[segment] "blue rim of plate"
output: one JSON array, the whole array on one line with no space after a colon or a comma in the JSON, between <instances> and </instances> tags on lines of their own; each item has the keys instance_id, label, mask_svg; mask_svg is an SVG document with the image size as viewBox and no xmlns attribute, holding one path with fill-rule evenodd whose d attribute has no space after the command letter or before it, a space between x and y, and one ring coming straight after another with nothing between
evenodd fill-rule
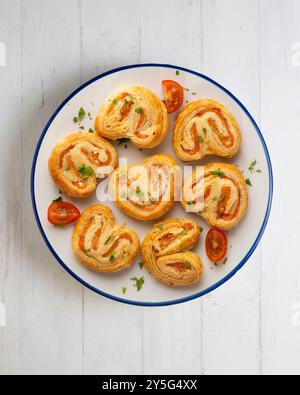
<instances>
[{"instance_id":1,"label":"blue rim of plate","mask_svg":"<svg viewBox=\"0 0 300 395\"><path fill-rule=\"evenodd\" d=\"M244 105L227 89L212 79L202 74L183 67L166 64L146 63L148 64L137 64L125 66L113 69L91 79L83 84L67 97L60 105L53 114L46 125L38 141L33 160L31 175L31 193L33 209L36 221L41 234L47 246L53 255L63 268L76 280L89 289L100 295L115 301L131 305L147 307L158 307L169 306L184 303L207 295L221 286L233 277L246 263L252 255L257 247L262 237L268 222L272 205L273 193L273 174L271 161L267 146L259 127L252 116ZM143 302L130 300L111 295L94 287L86 282L74 273L62 260L57 254L48 239L41 224L37 210L35 195L35 176L36 164L41 144L48 130L56 116L69 101L78 93L86 87L94 82L107 76L125 70L137 68L144 68L149 67L169 68L186 72L197 76L213 84L229 95L242 109L246 114L255 128L263 146L268 164L269 180L269 193L267 209L262 226L256 239L249 251L240 263L226 276L221 280L212 286L202 291L190 296L169 301L161 302Z\"/></svg>"}]
</instances>

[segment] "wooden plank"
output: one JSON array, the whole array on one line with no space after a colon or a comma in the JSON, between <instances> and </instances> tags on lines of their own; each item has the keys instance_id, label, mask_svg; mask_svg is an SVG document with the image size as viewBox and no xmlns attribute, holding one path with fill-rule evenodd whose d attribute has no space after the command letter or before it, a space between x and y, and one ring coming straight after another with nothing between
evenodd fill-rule
<instances>
[{"instance_id":1,"label":"wooden plank","mask_svg":"<svg viewBox=\"0 0 300 395\"><path fill-rule=\"evenodd\" d=\"M84 374L140 374L142 367L142 357L141 348L142 334L141 329L142 309L126 306L103 298L85 289L83 306L84 314ZM139 62L140 52L140 1L134 0L127 2L120 0L104 0L100 1L94 0L82 1L81 18L81 70L82 80L86 80L102 72L115 67Z\"/></svg>"},{"instance_id":2,"label":"wooden plank","mask_svg":"<svg viewBox=\"0 0 300 395\"><path fill-rule=\"evenodd\" d=\"M275 181L275 195L270 224L264 238L262 251L263 265L262 269L263 277L262 287L263 307L262 335L263 355L263 374L300 374L300 344L299 340L300 330L297 321L293 322L293 315L299 313L300 291L300 271L298 251L299 241L299 228L300 214L296 208L299 191L299 187L296 176L299 165L297 152L300 142L299 128L300 114L299 98L300 68L298 63L299 55L300 27L299 23L300 5L299 1L295 0L285 1L276 0L261 2L262 62L262 125L269 148L274 167Z\"/></svg>"},{"instance_id":3,"label":"wooden plank","mask_svg":"<svg viewBox=\"0 0 300 395\"><path fill-rule=\"evenodd\" d=\"M63 272L55 260L49 253L38 232L33 216L28 190L29 177L34 148L44 125L59 103L78 85L80 74L80 47L79 8L78 3L71 0L44 2L28 0L22 6L22 137L21 144L23 149L22 163L24 228L23 240L22 291L22 346L20 351L22 359L22 373L82 373L82 288Z\"/></svg>"},{"instance_id":4,"label":"wooden plank","mask_svg":"<svg viewBox=\"0 0 300 395\"><path fill-rule=\"evenodd\" d=\"M143 362L145 374L200 374L202 367L202 353L201 320L202 302L198 300L184 305L159 309L145 310L143 324ZM141 18L141 62L171 63L201 70L202 39L201 34L202 30L201 19L201 1L172 0L162 1L142 1Z\"/></svg>"},{"instance_id":5,"label":"wooden plank","mask_svg":"<svg viewBox=\"0 0 300 395\"><path fill-rule=\"evenodd\" d=\"M2 224L2 230L0 234L1 253L0 258L0 302L4 315L0 329L0 373L5 374L20 372L20 354L22 326L21 314L22 254L20 246L22 242L22 205L19 204L22 193L22 150L20 142L21 138L21 75L20 71L21 59L21 11L21 1L2 0L0 4L1 21L0 26L0 39L6 52L6 65L0 66L0 101L2 128L1 127L2 142L0 146L0 153L3 167L0 176L0 213ZM9 174L13 177L9 180Z\"/></svg>"},{"instance_id":6,"label":"wooden plank","mask_svg":"<svg viewBox=\"0 0 300 395\"><path fill-rule=\"evenodd\" d=\"M203 347L203 374L254 374L260 371L260 286L260 250L258 250L248 263L246 267L227 284L206 298L203 311ZM225 85L245 103L256 118L259 118L260 87L259 38L258 1L250 0L221 0L215 1L203 0L203 32L204 48L203 52L204 64L203 71Z\"/></svg>"}]
</instances>

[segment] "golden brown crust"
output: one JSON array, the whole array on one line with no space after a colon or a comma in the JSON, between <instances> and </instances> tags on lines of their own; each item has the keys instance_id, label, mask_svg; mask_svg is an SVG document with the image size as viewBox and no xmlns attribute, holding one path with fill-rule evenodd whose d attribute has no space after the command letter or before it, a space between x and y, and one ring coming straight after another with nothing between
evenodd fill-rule
<instances>
[{"instance_id":1,"label":"golden brown crust","mask_svg":"<svg viewBox=\"0 0 300 395\"><path fill-rule=\"evenodd\" d=\"M110 185L118 207L126 214L131 217L140 221L158 219L167 213L174 206L174 177L173 172L176 162L172 157L166 154L158 154L147 159L140 165L132 165L127 168L123 167L118 168L113 174Z\"/></svg>"},{"instance_id":2,"label":"golden brown crust","mask_svg":"<svg viewBox=\"0 0 300 395\"><path fill-rule=\"evenodd\" d=\"M66 137L57 143L53 150L48 163L50 173L54 181L62 191L66 195L77 198L87 198L95 191L97 184L97 179L103 179L117 167L118 161L117 153L114 147L107 141L96 134L86 133L75 133ZM84 166L91 171L86 174L82 171L77 171Z\"/></svg>"},{"instance_id":3,"label":"golden brown crust","mask_svg":"<svg viewBox=\"0 0 300 395\"><path fill-rule=\"evenodd\" d=\"M193 212L205 219L209 225L227 231L237 226L245 215L248 205L248 194L246 182L240 170L235 166L223 163L212 163L201 168L199 167L184 184L182 205L186 212Z\"/></svg>"},{"instance_id":4,"label":"golden brown crust","mask_svg":"<svg viewBox=\"0 0 300 395\"><path fill-rule=\"evenodd\" d=\"M200 229L194 221L181 219L170 219L155 225L153 229L148 233L142 245L141 251L143 262L150 273L159 281L167 285L174 286L178 286L182 287L194 284L199 281L203 274L204 269L201 259L194 253L190 251L198 243L200 235Z\"/></svg>"},{"instance_id":5,"label":"golden brown crust","mask_svg":"<svg viewBox=\"0 0 300 395\"><path fill-rule=\"evenodd\" d=\"M169 127L169 122L167 110L165 104L150 90L140 86L133 86L120 89L107 98L100 108L98 115L95 121L95 129L98 134L109 139L114 140L125 138L129 138L133 144L140 148L153 148L159 145L167 135Z\"/></svg>"},{"instance_id":6,"label":"golden brown crust","mask_svg":"<svg viewBox=\"0 0 300 395\"><path fill-rule=\"evenodd\" d=\"M179 114L174 126L173 141L173 145L176 153L179 158L184 161L190 161L199 160L208 155L214 155L227 158L231 158L238 153L241 143L241 132L235 119L228 109L218 102L210 99L204 99L193 102L186 106L183 111Z\"/></svg>"},{"instance_id":7,"label":"golden brown crust","mask_svg":"<svg viewBox=\"0 0 300 395\"><path fill-rule=\"evenodd\" d=\"M89 269L99 272L116 272L131 266L139 251L140 245L137 235L131 230L117 224L112 212L108 207L101 205L95 205L85 210L76 224L73 232L72 243L73 251L80 262Z\"/></svg>"}]
</instances>

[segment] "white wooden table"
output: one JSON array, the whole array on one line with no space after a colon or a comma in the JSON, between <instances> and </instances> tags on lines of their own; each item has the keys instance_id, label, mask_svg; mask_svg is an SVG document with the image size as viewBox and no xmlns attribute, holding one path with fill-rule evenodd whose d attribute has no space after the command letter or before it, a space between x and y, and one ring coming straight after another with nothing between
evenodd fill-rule
<instances>
[{"instance_id":1,"label":"white wooden table","mask_svg":"<svg viewBox=\"0 0 300 395\"><path fill-rule=\"evenodd\" d=\"M300 113L300 0L50 0L0 0L0 110L1 117L0 248L0 373L127 374L300 374L300 213L297 202L300 197L299 179ZM230 88L251 111L261 127L270 150L275 176L275 194L271 219L262 243L246 266L235 278L207 297L184 305L158 309L130 307L107 300L85 289L64 272L51 255L38 232L31 206L29 180L33 153L44 124L60 102L83 81L113 67L140 62L174 63L203 72ZM6 307L6 327L3 313ZM6 48L6 67L3 57Z\"/></svg>"}]
</instances>

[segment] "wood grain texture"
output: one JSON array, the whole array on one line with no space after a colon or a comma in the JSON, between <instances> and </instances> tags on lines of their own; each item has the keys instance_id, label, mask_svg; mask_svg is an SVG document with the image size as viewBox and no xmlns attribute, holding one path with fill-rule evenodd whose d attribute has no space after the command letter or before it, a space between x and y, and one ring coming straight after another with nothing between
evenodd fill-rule
<instances>
[{"instance_id":1,"label":"wood grain texture","mask_svg":"<svg viewBox=\"0 0 300 395\"><path fill-rule=\"evenodd\" d=\"M300 141L299 129L300 123L300 104L299 100L300 68L295 66L292 61L294 54L292 50L293 44L300 41L300 27L299 23L300 3L296 0L285 2L276 0L261 2L262 66L262 127L265 133L273 161L275 180L275 196L270 224L262 244L262 272L263 276L262 287L262 337L263 357L262 366L264 374L300 374L300 327L292 326L293 304L300 302L300 270L298 253L300 212L295 208L297 203L293 201L299 194L299 187L296 177L298 166L298 149Z\"/></svg>"},{"instance_id":2,"label":"wood grain texture","mask_svg":"<svg viewBox=\"0 0 300 395\"><path fill-rule=\"evenodd\" d=\"M5 303L7 311L7 326L0 329L0 373L168 374L277 374L300 373L300 328L292 324L293 304L300 301L300 269L297 256L299 215L290 199L299 195L299 187L295 179L299 144L300 108L298 96L300 69L292 61L294 43L300 42L299 0L132 0L128 2L120 0L0 0L0 41L7 46L7 67L0 67L0 98L2 131L6 144L0 146L2 160L0 206L3 227L0 233L0 303ZM62 270L48 251L39 234L33 217L29 189L30 168L36 143L47 120L60 102L83 81L114 67L137 62L175 63L203 72L222 83L240 98L261 125L272 157L277 182L272 217L262 243L243 270L221 288L203 299L179 306L159 309L143 309L114 303L84 289ZM7 184L7 176L14 174L14 182Z\"/></svg>"},{"instance_id":3,"label":"wood grain texture","mask_svg":"<svg viewBox=\"0 0 300 395\"><path fill-rule=\"evenodd\" d=\"M78 4L72 0L64 1L56 0L51 2L28 0L22 2L22 22L21 26L22 44L21 70L22 74L22 137L21 144L23 151L22 174L23 184L23 214L22 284L21 291L22 305L21 371L25 373L81 373L83 341L82 332L82 287L63 271L47 250L39 234L33 217L29 193L30 170L34 149L46 121L58 105L80 82L80 48L79 19L80 12Z\"/></svg>"}]
</instances>

